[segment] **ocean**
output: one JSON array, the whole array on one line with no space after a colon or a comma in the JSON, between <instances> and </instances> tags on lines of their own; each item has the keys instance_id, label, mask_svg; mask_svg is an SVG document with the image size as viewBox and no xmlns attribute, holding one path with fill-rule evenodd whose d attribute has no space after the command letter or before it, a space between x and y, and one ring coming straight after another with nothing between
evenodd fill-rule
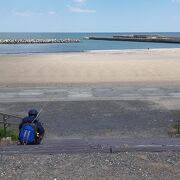
<instances>
[{"instance_id":1,"label":"ocean","mask_svg":"<svg viewBox=\"0 0 180 180\"><path fill-rule=\"evenodd\" d=\"M0 45L0 54L20 54L43 53L57 53L80 52L103 51L109 50L107 51L126 50L138 49L142 49L169 48L180 48L180 44L172 44L158 43L136 42L113 41L104 41L88 40L84 39L84 37L95 36L100 36L105 37L103 36L111 37L114 35L120 35L143 34L151 34L160 35L175 36L179 36L180 38L180 32L175 33L170 32L168 33L155 33L157 32L151 33L139 33L135 32L137 33L0 33L0 39L66 39L64 38L80 39L81 41L80 43L60 44L37 44L15 45Z\"/></svg>"}]
</instances>

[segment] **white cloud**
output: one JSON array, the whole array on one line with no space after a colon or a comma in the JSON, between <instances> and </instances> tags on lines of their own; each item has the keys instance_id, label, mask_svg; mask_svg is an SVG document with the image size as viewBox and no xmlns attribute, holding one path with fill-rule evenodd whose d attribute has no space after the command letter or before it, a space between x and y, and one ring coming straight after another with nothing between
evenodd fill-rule
<instances>
[{"instance_id":1,"label":"white cloud","mask_svg":"<svg viewBox=\"0 0 180 180\"><path fill-rule=\"evenodd\" d=\"M56 12L55 11L43 12L34 12L29 10L21 11L14 10L12 14L16 16L22 16L26 17L37 16L51 16L56 15Z\"/></svg>"},{"instance_id":2,"label":"white cloud","mask_svg":"<svg viewBox=\"0 0 180 180\"><path fill-rule=\"evenodd\" d=\"M25 10L27 11L13 11L13 15L18 16L27 16L28 17L36 15L35 14L35 13L29 10Z\"/></svg>"},{"instance_id":3,"label":"white cloud","mask_svg":"<svg viewBox=\"0 0 180 180\"><path fill-rule=\"evenodd\" d=\"M74 2L79 3L83 3L88 0L74 0Z\"/></svg>"},{"instance_id":4,"label":"white cloud","mask_svg":"<svg viewBox=\"0 0 180 180\"><path fill-rule=\"evenodd\" d=\"M67 7L71 12L78 13L95 13L96 11L97 10L89 9L85 9L77 7L72 7L74 6L67 5Z\"/></svg>"},{"instance_id":5,"label":"white cloud","mask_svg":"<svg viewBox=\"0 0 180 180\"><path fill-rule=\"evenodd\" d=\"M48 15L55 15L58 14L54 11L50 11L49 10Z\"/></svg>"}]
</instances>

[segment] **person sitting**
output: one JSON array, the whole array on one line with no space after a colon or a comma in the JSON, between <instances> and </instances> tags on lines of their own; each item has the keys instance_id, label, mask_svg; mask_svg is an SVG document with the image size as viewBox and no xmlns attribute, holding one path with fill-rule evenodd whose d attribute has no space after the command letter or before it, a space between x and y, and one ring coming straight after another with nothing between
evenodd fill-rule
<instances>
[{"instance_id":1,"label":"person sitting","mask_svg":"<svg viewBox=\"0 0 180 180\"><path fill-rule=\"evenodd\" d=\"M38 111L34 109L32 109L28 112L28 116L22 119L22 121L19 126L19 140L20 144L25 145L29 145L40 144L42 140L45 133L45 131L42 125L38 119L37 117L38 115Z\"/></svg>"}]
</instances>

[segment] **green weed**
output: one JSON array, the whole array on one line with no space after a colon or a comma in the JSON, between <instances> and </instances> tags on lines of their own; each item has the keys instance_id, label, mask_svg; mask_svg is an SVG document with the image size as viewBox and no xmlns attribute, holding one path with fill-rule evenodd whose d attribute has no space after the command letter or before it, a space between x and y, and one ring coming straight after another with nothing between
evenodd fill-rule
<instances>
[{"instance_id":1,"label":"green weed","mask_svg":"<svg viewBox=\"0 0 180 180\"><path fill-rule=\"evenodd\" d=\"M6 136L3 128L0 128L0 139L4 138L5 137L12 137L10 138L14 141L17 141L18 139L18 131L13 129L11 130L7 130L6 132Z\"/></svg>"}]
</instances>

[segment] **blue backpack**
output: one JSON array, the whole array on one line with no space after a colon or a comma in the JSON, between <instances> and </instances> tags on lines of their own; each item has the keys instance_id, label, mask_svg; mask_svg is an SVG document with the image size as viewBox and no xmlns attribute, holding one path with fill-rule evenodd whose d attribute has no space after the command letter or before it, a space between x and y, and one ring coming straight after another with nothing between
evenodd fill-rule
<instances>
[{"instance_id":1,"label":"blue backpack","mask_svg":"<svg viewBox=\"0 0 180 180\"><path fill-rule=\"evenodd\" d=\"M34 123L25 123L22 127L19 134L19 138L20 144L27 145L31 145L36 144L37 136L37 129Z\"/></svg>"}]
</instances>

